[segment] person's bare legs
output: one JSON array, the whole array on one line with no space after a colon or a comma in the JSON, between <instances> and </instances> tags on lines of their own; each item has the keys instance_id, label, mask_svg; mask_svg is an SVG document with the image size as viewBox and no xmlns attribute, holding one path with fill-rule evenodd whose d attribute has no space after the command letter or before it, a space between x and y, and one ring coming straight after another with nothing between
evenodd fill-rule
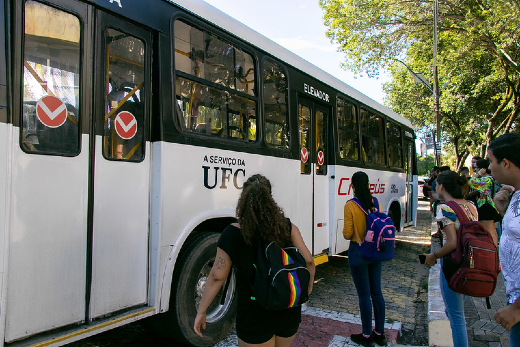
<instances>
[{"instance_id":1,"label":"person's bare legs","mask_svg":"<svg viewBox=\"0 0 520 347\"><path fill-rule=\"evenodd\" d=\"M238 339L238 343L239 347L253 347L257 346L266 347L290 347L291 344L295 336L294 334L292 337L284 338L285 337L274 336L268 341L264 343L260 344L249 344L243 341L239 338Z\"/></svg>"},{"instance_id":2,"label":"person's bare legs","mask_svg":"<svg viewBox=\"0 0 520 347\"><path fill-rule=\"evenodd\" d=\"M275 347L275 337L273 334L273 337L268 341L264 343L260 344L249 344L237 337L239 347L253 347L257 346L266 347Z\"/></svg>"},{"instance_id":3,"label":"person's bare legs","mask_svg":"<svg viewBox=\"0 0 520 347\"><path fill-rule=\"evenodd\" d=\"M294 334L292 337L290 337L286 338L277 336L275 334L275 347L290 347L291 344L295 336Z\"/></svg>"}]
</instances>

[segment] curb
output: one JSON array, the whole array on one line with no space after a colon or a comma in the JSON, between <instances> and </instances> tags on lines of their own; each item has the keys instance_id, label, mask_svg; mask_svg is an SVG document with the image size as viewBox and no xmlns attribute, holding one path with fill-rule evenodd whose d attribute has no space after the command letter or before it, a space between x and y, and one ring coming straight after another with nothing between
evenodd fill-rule
<instances>
[{"instance_id":1,"label":"curb","mask_svg":"<svg viewBox=\"0 0 520 347\"><path fill-rule=\"evenodd\" d=\"M451 333L451 329L449 321L445 313L445 307L440 288L440 276L441 266L439 261L437 264L430 268L428 287L428 316L429 342L429 346L448 347L452 347L454 346ZM441 248L440 247L437 242L432 242L431 249L431 253ZM431 230L432 234L437 231L437 222L432 222Z\"/></svg>"}]
</instances>

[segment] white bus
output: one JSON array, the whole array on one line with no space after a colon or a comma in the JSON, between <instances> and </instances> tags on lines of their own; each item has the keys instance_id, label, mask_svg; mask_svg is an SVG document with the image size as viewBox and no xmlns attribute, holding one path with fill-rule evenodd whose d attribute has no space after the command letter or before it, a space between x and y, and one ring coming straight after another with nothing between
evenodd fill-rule
<instances>
[{"instance_id":1,"label":"white bus","mask_svg":"<svg viewBox=\"0 0 520 347\"><path fill-rule=\"evenodd\" d=\"M205 279L212 265L219 233L235 218L235 205L245 178L260 172L272 181L274 198L300 229L318 264L349 248L342 236L343 206L351 196L350 179L354 171L363 170L370 176L371 189L399 230L414 223L417 197L414 132L407 120L202 1L193 0L0 0L0 250L0 346L58 346L144 318L166 336L194 345L211 345L228 334L236 306L233 274L209 312L204 341L191 331Z\"/></svg>"}]
</instances>

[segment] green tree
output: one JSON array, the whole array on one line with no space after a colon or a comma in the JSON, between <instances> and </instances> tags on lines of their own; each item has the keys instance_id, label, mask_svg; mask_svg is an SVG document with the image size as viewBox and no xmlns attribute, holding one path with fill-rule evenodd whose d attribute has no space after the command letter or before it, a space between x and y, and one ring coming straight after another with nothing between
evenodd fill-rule
<instances>
[{"instance_id":1,"label":"green tree","mask_svg":"<svg viewBox=\"0 0 520 347\"><path fill-rule=\"evenodd\" d=\"M419 177L420 176L429 176L431 169L435 164L435 158L431 155L426 155L428 156L418 158L417 163L417 168Z\"/></svg>"}]
</instances>

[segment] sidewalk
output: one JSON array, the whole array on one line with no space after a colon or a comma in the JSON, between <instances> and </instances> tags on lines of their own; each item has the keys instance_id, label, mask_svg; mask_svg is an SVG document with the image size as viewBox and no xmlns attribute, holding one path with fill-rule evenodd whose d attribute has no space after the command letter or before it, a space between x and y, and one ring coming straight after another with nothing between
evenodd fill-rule
<instances>
[{"instance_id":1,"label":"sidewalk","mask_svg":"<svg viewBox=\"0 0 520 347\"><path fill-rule=\"evenodd\" d=\"M491 309L487 309L485 298L466 297L465 304L465 312L468 334L469 347L509 347L509 339L508 332L498 324L495 321L493 317L497 310L506 305L505 292L505 287L502 275L500 274L495 292L491 297ZM449 346L453 346L449 322L445 314L445 308L440 291L439 279L441 268L439 263L430 269L429 280L429 291L428 295L429 307L428 317L429 323L429 345L442 347ZM432 237L431 242L431 253L440 249L440 239L436 237ZM432 222L432 235L437 229L436 223Z\"/></svg>"}]
</instances>

